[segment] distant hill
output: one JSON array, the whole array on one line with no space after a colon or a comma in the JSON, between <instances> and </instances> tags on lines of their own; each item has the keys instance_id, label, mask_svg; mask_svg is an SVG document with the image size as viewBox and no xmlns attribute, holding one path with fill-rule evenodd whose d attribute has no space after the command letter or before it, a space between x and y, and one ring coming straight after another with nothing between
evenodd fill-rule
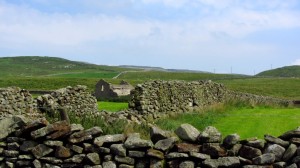
<instances>
[{"instance_id":1,"label":"distant hill","mask_svg":"<svg viewBox=\"0 0 300 168\"><path fill-rule=\"evenodd\" d=\"M277 77L300 77L300 66L298 65L294 65L296 66L287 66L275 69L264 71L256 75L256 76L260 76Z\"/></svg>"},{"instance_id":2,"label":"distant hill","mask_svg":"<svg viewBox=\"0 0 300 168\"><path fill-rule=\"evenodd\" d=\"M88 63L72 61L65 59L54 57L29 56L19 56L17 57L4 57L0 58L0 77L25 77L48 76L62 76L66 75L72 76L71 74L76 77L77 76L73 74L81 73L85 73L90 75L93 73L113 73L113 75L117 74L125 70L124 68L111 66L101 65L97 65Z\"/></svg>"}]
</instances>

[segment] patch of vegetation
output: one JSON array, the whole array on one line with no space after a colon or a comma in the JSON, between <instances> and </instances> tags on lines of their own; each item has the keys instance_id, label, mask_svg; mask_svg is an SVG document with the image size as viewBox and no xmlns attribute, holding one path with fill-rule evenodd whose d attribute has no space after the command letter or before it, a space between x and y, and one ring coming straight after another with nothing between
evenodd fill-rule
<instances>
[{"instance_id":1,"label":"patch of vegetation","mask_svg":"<svg viewBox=\"0 0 300 168\"><path fill-rule=\"evenodd\" d=\"M256 76L260 76L277 77L300 77L300 66L298 65L294 65L296 66L287 66L275 69L264 71L256 75Z\"/></svg>"},{"instance_id":2,"label":"patch of vegetation","mask_svg":"<svg viewBox=\"0 0 300 168\"><path fill-rule=\"evenodd\" d=\"M98 107L99 111L106 110L104 111L115 112L121 111L127 109L128 109L128 103L120 102L106 102L100 101L102 102L98 102Z\"/></svg>"},{"instance_id":3,"label":"patch of vegetation","mask_svg":"<svg viewBox=\"0 0 300 168\"><path fill-rule=\"evenodd\" d=\"M215 80L215 82L222 83L229 89L241 92L250 93L259 95L268 96L286 99L295 100L300 100L300 92L299 88L300 78L249 78L247 79L242 79L220 80Z\"/></svg>"},{"instance_id":4,"label":"patch of vegetation","mask_svg":"<svg viewBox=\"0 0 300 168\"><path fill-rule=\"evenodd\" d=\"M201 73L181 72L173 72L153 71L142 71L140 72L131 72L123 73L119 78L124 80L129 79L149 80L158 80L156 79L163 80L183 80L190 81L203 80L222 79L227 79L242 78L246 78L250 76L231 74L221 74L205 73Z\"/></svg>"},{"instance_id":5,"label":"patch of vegetation","mask_svg":"<svg viewBox=\"0 0 300 168\"><path fill-rule=\"evenodd\" d=\"M240 135L242 139L253 137L263 138L264 134L269 134L274 136L278 136L288 130L294 129L300 125L299 116L300 118L299 109L293 108L285 108L263 107L264 106L257 107L245 106L242 104L237 106L225 105L218 105L208 109L204 112L200 113L189 113L183 114L166 119L162 119L155 122L160 127L167 130L174 130L179 127L183 123L188 123L196 127L197 129L202 130L208 126L214 126L221 132L224 137L229 134L236 133Z\"/></svg>"}]
</instances>

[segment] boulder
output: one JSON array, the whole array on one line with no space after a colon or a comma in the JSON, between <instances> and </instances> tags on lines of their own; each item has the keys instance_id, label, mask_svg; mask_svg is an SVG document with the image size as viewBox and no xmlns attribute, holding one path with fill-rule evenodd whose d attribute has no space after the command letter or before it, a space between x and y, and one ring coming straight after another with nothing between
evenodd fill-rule
<instances>
[{"instance_id":1,"label":"boulder","mask_svg":"<svg viewBox=\"0 0 300 168\"><path fill-rule=\"evenodd\" d=\"M198 137L199 137L200 133L196 128L189 124L181 124L183 125L179 125L181 126L175 130L176 135L181 139L187 141L192 142L196 142Z\"/></svg>"},{"instance_id":2,"label":"boulder","mask_svg":"<svg viewBox=\"0 0 300 168\"><path fill-rule=\"evenodd\" d=\"M259 165L273 164L275 161L275 154L271 153L266 153L268 154L264 154L255 158L253 158L253 163Z\"/></svg>"},{"instance_id":3,"label":"boulder","mask_svg":"<svg viewBox=\"0 0 300 168\"><path fill-rule=\"evenodd\" d=\"M275 144L271 144L269 145L268 145L264 152L265 153L271 153L275 154L275 159L276 157L275 161L281 161L281 157L282 158L285 151L285 147L284 149L282 146Z\"/></svg>"},{"instance_id":4,"label":"boulder","mask_svg":"<svg viewBox=\"0 0 300 168\"><path fill-rule=\"evenodd\" d=\"M3 119L0 120L0 140L1 140L5 139L8 135L20 128L21 128L26 125L29 121L28 119L23 116L19 115L17 116L7 117Z\"/></svg>"},{"instance_id":5,"label":"boulder","mask_svg":"<svg viewBox=\"0 0 300 168\"><path fill-rule=\"evenodd\" d=\"M170 137L172 138L163 139L158 141L154 146L155 149L162 150L160 151L166 152L173 148L174 144L179 140L175 137Z\"/></svg>"},{"instance_id":6,"label":"boulder","mask_svg":"<svg viewBox=\"0 0 300 168\"><path fill-rule=\"evenodd\" d=\"M233 134L226 136L223 141L223 145L228 149L229 149L239 142L240 140L240 136L237 134Z\"/></svg>"},{"instance_id":7,"label":"boulder","mask_svg":"<svg viewBox=\"0 0 300 168\"><path fill-rule=\"evenodd\" d=\"M202 133L201 131L199 138L198 136L198 141L201 143L220 143L222 140L222 136L220 132L214 127L210 126L206 127L203 131Z\"/></svg>"},{"instance_id":8,"label":"boulder","mask_svg":"<svg viewBox=\"0 0 300 168\"><path fill-rule=\"evenodd\" d=\"M252 159L261 155L262 155L262 153L260 149L254 148L249 146L243 145L240 150L239 153L240 156L244 158L252 160Z\"/></svg>"},{"instance_id":9,"label":"boulder","mask_svg":"<svg viewBox=\"0 0 300 168\"><path fill-rule=\"evenodd\" d=\"M287 141L285 141L279 138L274 137L270 135L264 135L264 138L267 142L277 144L283 147L288 147L289 146L289 142Z\"/></svg>"},{"instance_id":10,"label":"boulder","mask_svg":"<svg viewBox=\"0 0 300 168\"><path fill-rule=\"evenodd\" d=\"M288 161L295 155L297 150L297 146L294 144L290 144L290 145L285 152L282 158L282 160L287 162Z\"/></svg>"},{"instance_id":11,"label":"boulder","mask_svg":"<svg viewBox=\"0 0 300 168\"><path fill-rule=\"evenodd\" d=\"M138 133L134 133L134 134L129 135L127 139L124 144L125 146L125 148L130 149L145 148L149 148L153 147L153 143L151 141L147 140L140 139L140 135Z\"/></svg>"}]
</instances>

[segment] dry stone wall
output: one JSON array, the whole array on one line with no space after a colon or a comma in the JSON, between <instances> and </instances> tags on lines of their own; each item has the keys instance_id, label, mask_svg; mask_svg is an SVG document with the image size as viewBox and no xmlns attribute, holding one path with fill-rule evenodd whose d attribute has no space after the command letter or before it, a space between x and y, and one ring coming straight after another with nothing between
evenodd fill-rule
<instances>
[{"instance_id":1,"label":"dry stone wall","mask_svg":"<svg viewBox=\"0 0 300 168\"><path fill-rule=\"evenodd\" d=\"M45 112L52 113L59 109L64 109L72 115L72 114L77 116L92 115L96 114L98 110L97 105L97 101L95 97L90 94L87 90L87 87L82 85L78 85L74 87L69 86L55 91L50 94L43 95L38 97L37 100L37 105L38 109L42 112Z\"/></svg>"},{"instance_id":2,"label":"dry stone wall","mask_svg":"<svg viewBox=\"0 0 300 168\"><path fill-rule=\"evenodd\" d=\"M193 82L175 81L153 81L138 85L137 85L131 93L131 100L129 103L129 107L138 111L143 114L147 113L164 112L185 112L198 109L204 106L210 105L214 103L223 102L227 91L223 85L219 84L209 81L197 81Z\"/></svg>"},{"instance_id":3,"label":"dry stone wall","mask_svg":"<svg viewBox=\"0 0 300 168\"><path fill-rule=\"evenodd\" d=\"M221 84L215 83L211 81L196 81L192 82L178 81L152 81L137 85L131 93L131 99L129 103L129 107L134 110L136 110L141 114L158 113L181 112L185 112L198 110L206 106L211 104L224 102L232 100L236 100L249 102L255 104L261 104L284 105L286 106L292 103L291 101L256 95L231 91L227 89Z\"/></svg>"},{"instance_id":4,"label":"dry stone wall","mask_svg":"<svg viewBox=\"0 0 300 168\"><path fill-rule=\"evenodd\" d=\"M175 168L215 168L219 167L228 168L238 167L247 168L296 168L300 166L300 127L294 130L288 131L280 136L276 137L266 134L264 140L253 138L243 140L236 134L232 134L223 138L220 132L215 127L208 127L201 131L188 124L183 124L172 133L162 130L155 126L151 126L150 133L151 140L141 139L138 133L134 133L127 135L122 134L104 135L101 128L95 127L84 130L81 125L75 124L69 124L64 121L55 122L51 124L44 119L29 121L19 115L1 120L0 123L1 128L0 133L0 167L4 168L23 167L46 168L76 167L81 168L140 168L155 167L160 168L164 167Z\"/></svg>"},{"instance_id":5,"label":"dry stone wall","mask_svg":"<svg viewBox=\"0 0 300 168\"><path fill-rule=\"evenodd\" d=\"M87 90L86 86L79 85L74 87L66 87L38 97L37 99L34 99L31 94L27 90L16 87L12 87L0 89L0 119L8 116L19 115L24 115L30 118L39 118L44 116L45 112L52 114L56 112L59 109L63 109L72 114L77 116L90 115L94 115L98 113L97 102L96 98L91 95Z\"/></svg>"},{"instance_id":6,"label":"dry stone wall","mask_svg":"<svg viewBox=\"0 0 300 168\"><path fill-rule=\"evenodd\" d=\"M40 115L36 110L34 102L32 96L27 90L18 88L19 87L8 87L10 88L6 88L0 89L0 119L1 119L8 116L19 115L25 115L33 117L33 118L40 117Z\"/></svg>"}]
</instances>

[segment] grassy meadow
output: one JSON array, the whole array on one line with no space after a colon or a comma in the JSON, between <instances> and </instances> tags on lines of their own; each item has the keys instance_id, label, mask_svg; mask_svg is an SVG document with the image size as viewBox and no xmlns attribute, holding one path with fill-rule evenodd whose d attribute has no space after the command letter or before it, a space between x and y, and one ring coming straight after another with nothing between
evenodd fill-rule
<instances>
[{"instance_id":1,"label":"grassy meadow","mask_svg":"<svg viewBox=\"0 0 300 168\"><path fill-rule=\"evenodd\" d=\"M236 133L240 135L242 139L253 137L257 137L263 139L264 134L269 134L274 136L278 136L287 131L294 129L300 125L299 117L300 117L299 109L295 108L283 108L261 107L238 107L240 108L232 107L226 107L224 108L221 104L217 107L211 108L204 112L200 113L195 113L183 114L166 119L162 119L155 122L160 127L167 130L174 130L179 127L183 123L188 123L201 130L208 126L214 126L221 132L224 137L230 134Z\"/></svg>"}]
</instances>

